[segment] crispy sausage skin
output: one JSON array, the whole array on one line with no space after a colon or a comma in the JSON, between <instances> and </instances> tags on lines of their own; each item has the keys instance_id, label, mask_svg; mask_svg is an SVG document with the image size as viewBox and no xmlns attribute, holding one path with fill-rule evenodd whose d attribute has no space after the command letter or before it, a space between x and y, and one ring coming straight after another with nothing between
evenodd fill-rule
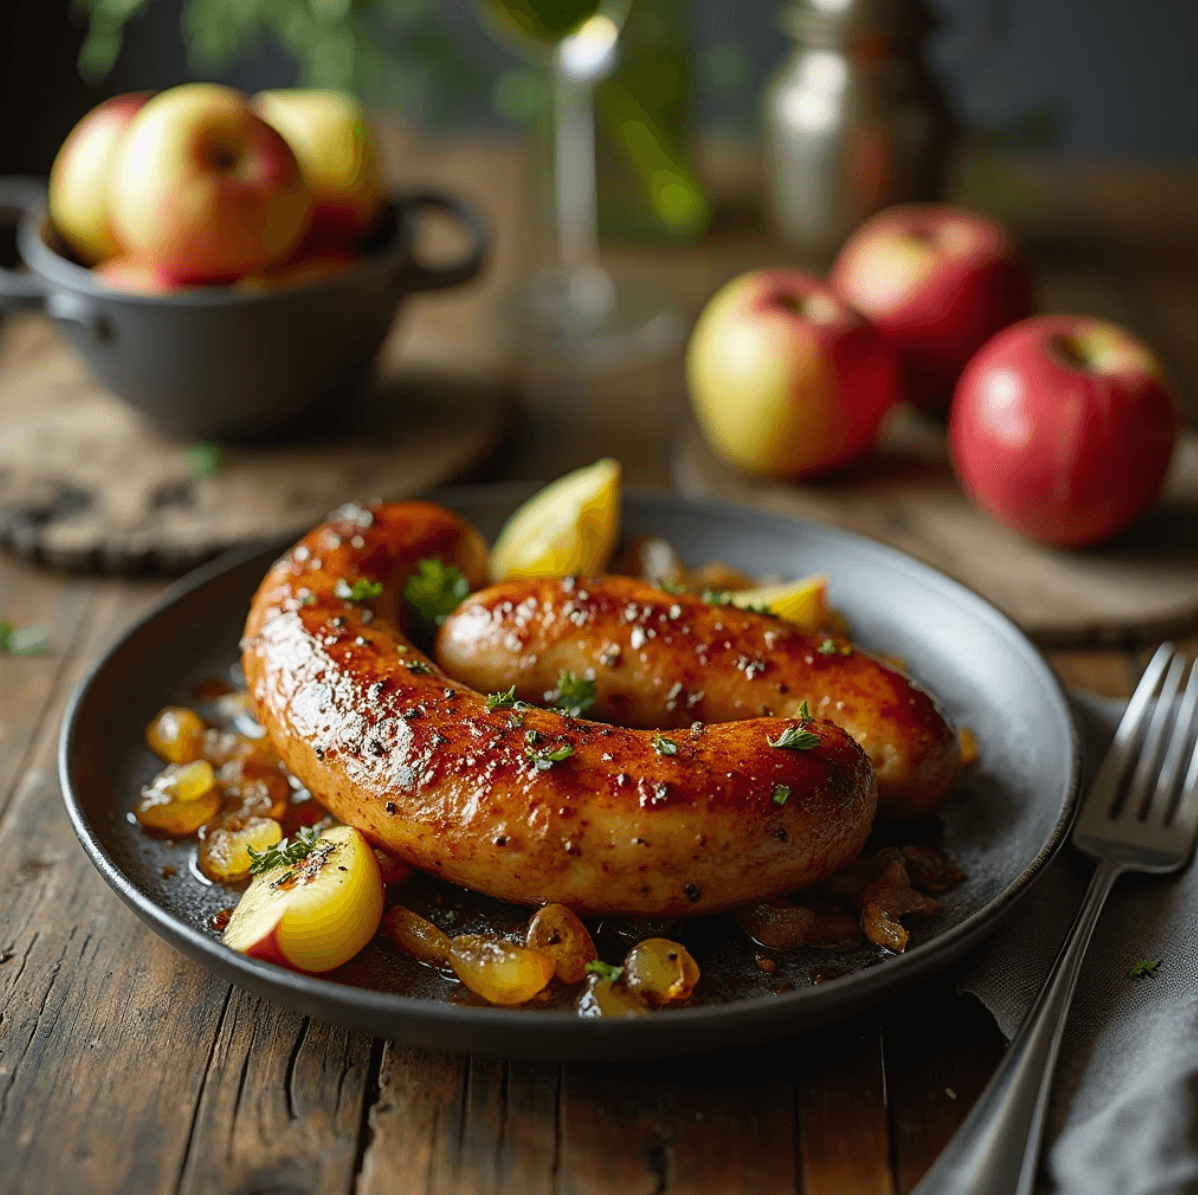
<instances>
[{"instance_id":1,"label":"crispy sausage skin","mask_svg":"<svg viewBox=\"0 0 1198 1195\"><path fill-rule=\"evenodd\" d=\"M899 672L829 632L808 633L772 617L670 593L638 579L606 575L601 578L507 582L473 594L447 619L438 636L436 655L444 668L473 686L497 691L514 684L520 698L542 700L564 671L595 677L596 702L587 715L635 727L674 728L695 722L720 723L769 716L795 717L805 699L813 715L841 726L866 750L878 774L878 817L917 818L938 809L951 792L961 765L958 739L931 697Z\"/></svg>"},{"instance_id":2,"label":"crispy sausage skin","mask_svg":"<svg viewBox=\"0 0 1198 1195\"><path fill-rule=\"evenodd\" d=\"M432 557L457 565L472 583L485 575L485 549L476 532L445 509L418 502L347 508L305 537L271 568L253 600L242 645L244 670L258 715L286 765L339 817L403 859L452 881L518 904L561 902L582 914L672 915L715 912L814 882L856 855L870 830L877 788L869 760L849 736L827 722L807 725L819 742L805 751L768 745L797 723L780 717L678 731L668 742L646 731L608 726L541 709L488 708L485 696L452 679L413 646L399 628L399 596L418 559ZM379 599L343 597L358 580L383 583Z\"/></svg>"}]
</instances>

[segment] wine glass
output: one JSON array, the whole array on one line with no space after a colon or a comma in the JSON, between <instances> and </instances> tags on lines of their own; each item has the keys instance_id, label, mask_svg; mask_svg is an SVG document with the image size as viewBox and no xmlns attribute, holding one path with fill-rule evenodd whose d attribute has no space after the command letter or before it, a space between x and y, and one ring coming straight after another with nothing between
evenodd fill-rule
<instances>
[{"instance_id":1,"label":"wine glass","mask_svg":"<svg viewBox=\"0 0 1198 1195\"><path fill-rule=\"evenodd\" d=\"M686 328L675 299L665 290L646 282L612 275L598 261L595 156L594 86L617 65L618 37L632 0L481 0L480 10L486 24L530 60L549 65L552 77L553 127L553 201L556 237L556 262L522 281L507 297L505 315L522 346L552 361L597 371L614 370L648 362L668 354L681 340Z\"/></svg>"}]
</instances>

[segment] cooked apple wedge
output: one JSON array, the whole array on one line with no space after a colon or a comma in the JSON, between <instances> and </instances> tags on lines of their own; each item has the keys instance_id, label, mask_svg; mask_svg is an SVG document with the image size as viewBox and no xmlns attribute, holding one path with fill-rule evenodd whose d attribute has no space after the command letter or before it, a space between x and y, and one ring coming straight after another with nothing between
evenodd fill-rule
<instances>
[{"instance_id":1,"label":"cooked apple wedge","mask_svg":"<svg viewBox=\"0 0 1198 1195\"><path fill-rule=\"evenodd\" d=\"M378 862L370 845L358 831L348 826L336 826L319 835L302 833L293 844L282 843L254 859L255 876L232 915L221 940L232 949L300 971L315 973L331 970L355 956L376 933L383 911L383 885Z\"/></svg>"}]
</instances>

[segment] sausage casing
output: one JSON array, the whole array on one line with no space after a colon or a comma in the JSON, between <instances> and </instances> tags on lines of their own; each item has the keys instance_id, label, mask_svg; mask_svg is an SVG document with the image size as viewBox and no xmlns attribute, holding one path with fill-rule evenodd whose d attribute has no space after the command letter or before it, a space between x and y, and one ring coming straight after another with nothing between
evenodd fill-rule
<instances>
[{"instance_id":1,"label":"sausage casing","mask_svg":"<svg viewBox=\"0 0 1198 1195\"><path fill-rule=\"evenodd\" d=\"M351 507L306 536L271 569L253 600L243 640L243 666L258 715L284 762L334 814L395 855L458 884L522 905L557 902L589 914L672 915L714 912L812 883L857 855L872 822L877 786L867 757L847 734L823 721L805 727L818 741L807 751L769 745L798 727L794 719L772 718L689 729L669 737L568 717L550 710L503 708L441 670L411 644L399 627L399 596L418 559L433 557L457 565L472 584L484 577L485 551L476 533L452 513L425 503L396 503L371 508ZM379 598L348 599L357 581L384 586Z\"/></svg>"}]
</instances>

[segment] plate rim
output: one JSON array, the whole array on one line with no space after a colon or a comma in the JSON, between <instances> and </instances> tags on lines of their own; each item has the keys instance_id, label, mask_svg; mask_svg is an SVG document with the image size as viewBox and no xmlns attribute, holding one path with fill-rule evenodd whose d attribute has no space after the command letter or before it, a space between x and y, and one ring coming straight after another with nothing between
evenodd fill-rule
<instances>
[{"instance_id":1,"label":"plate rim","mask_svg":"<svg viewBox=\"0 0 1198 1195\"><path fill-rule=\"evenodd\" d=\"M361 1029L360 1014L366 1014L381 1036L415 1040L406 1028L446 1040L442 1048L511 1057L582 1058L637 1058L701 1052L739 1041L760 1040L850 1015L882 995L950 962L995 930L1039 877L1064 842L1076 812L1083 762L1079 717L1054 669L1015 623L989 601L949 575L894 548L854 532L737 504L629 487L621 500L651 507L683 508L781 529L799 527L817 539L852 548L854 555L881 555L890 566L916 576L932 574L959 605L976 606L1041 671L1067 720L1070 767L1061 811L1035 857L1011 883L964 919L908 952L823 985L800 987L774 997L663 1011L641 1018L586 1020L557 1011L468 1006L357 987L290 970L229 951L219 940L180 920L142 891L109 854L87 815L72 780L72 760L81 713L93 685L130 640L175 603L223 575L295 542L292 534L237 547L196 568L172 584L107 647L73 690L61 721L57 757L61 793L73 829L90 861L117 895L154 931L187 955L229 981L291 1008ZM497 501L531 488L535 483L506 482L438 489L424 499L453 505L454 500ZM720 1036L702 1047L691 1040L703 1026ZM495 1038L455 1047L452 1038ZM539 1042L532 1050L523 1047L529 1035Z\"/></svg>"}]
</instances>

